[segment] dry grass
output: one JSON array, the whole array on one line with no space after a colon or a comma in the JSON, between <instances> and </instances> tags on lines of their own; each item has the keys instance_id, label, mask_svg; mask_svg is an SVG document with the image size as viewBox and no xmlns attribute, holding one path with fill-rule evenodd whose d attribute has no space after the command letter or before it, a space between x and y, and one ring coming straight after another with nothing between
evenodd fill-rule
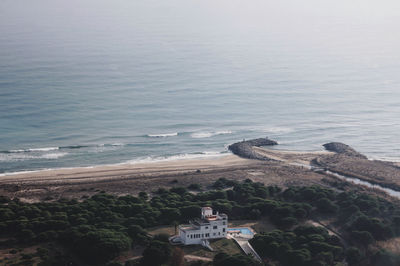
<instances>
[{"instance_id":1,"label":"dry grass","mask_svg":"<svg viewBox=\"0 0 400 266\"><path fill-rule=\"evenodd\" d=\"M385 241L381 241L377 242L377 245L382 248L386 249L396 254L400 254L400 237L396 237L398 238L393 238L389 240Z\"/></svg>"},{"instance_id":2,"label":"dry grass","mask_svg":"<svg viewBox=\"0 0 400 266\"><path fill-rule=\"evenodd\" d=\"M165 225L167 226L159 226L146 229L146 230L149 234L153 236L155 235L162 234L166 234L170 236L176 235L175 234L175 227L170 225Z\"/></svg>"},{"instance_id":3,"label":"dry grass","mask_svg":"<svg viewBox=\"0 0 400 266\"><path fill-rule=\"evenodd\" d=\"M36 245L35 246L23 247L19 247L3 249L0 250L0 265L5 265L16 264L21 263L22 257L21 259L22 254L36 254L36 249L40 246ZM31 259L37 263L41 260L37 257L33 258ZM15 251L15 254L11 254L14 253Z\"/></svg>"},{"instance_id":4,"label":"dry grass","mask_svg":"<svg viewBox=\"0 0 400 266\"><path fill-rule=\"evenodd\" d=\"M393 163L375 160L370 160L356 157L352 157L340 154L335 154L333 155L327 155L318 157L317 162L322 166L332 171L346 175L351 176L373 183L379 184L397 190L400 188L400 167Z\"/></svg>"}]
</instances>

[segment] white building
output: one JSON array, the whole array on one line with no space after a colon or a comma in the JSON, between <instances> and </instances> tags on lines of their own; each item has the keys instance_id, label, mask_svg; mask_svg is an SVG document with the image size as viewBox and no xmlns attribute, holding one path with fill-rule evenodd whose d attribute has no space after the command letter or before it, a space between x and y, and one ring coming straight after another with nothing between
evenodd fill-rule
<instances>
[{"instance_id":1,"label":"white building","mask_svg":"<svg viewBox=\"0 0 400 266\"><path fill-rule=\"evenodd\" d=\"M219 214L217 211L214 215L212 208L208 207L203 207L201 210L201 219L198 218L191 221L190 220L190 224L184 225L179 225L179 235L171 238L171 243L181 243L185 245L198 244L208 246L208 240L210 239L225 238L227 235L228 219L226 214Z\"/></svg>"}]
</instances>

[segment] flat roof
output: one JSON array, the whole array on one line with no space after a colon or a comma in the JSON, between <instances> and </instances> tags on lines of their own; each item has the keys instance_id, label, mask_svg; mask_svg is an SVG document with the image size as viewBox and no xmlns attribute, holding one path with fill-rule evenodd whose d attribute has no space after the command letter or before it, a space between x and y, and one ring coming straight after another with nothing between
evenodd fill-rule
<instances>
[{"instance_id":1,"label":"flat roof","mask_svg":"<svg viewBox=\"0 0 400 266\"><path fill-rule=\"evenodd\" d=\"M185 225L180 225L179 228L180 229L184 231L197 230L198 230L198 228L193 226L189 224Z\"/></svg>"}]
</instances>

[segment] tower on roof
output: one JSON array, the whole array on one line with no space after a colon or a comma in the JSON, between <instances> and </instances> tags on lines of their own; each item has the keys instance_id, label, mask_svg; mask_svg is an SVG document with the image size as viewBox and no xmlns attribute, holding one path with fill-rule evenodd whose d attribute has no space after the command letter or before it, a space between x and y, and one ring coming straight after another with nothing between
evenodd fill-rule
<instances>
[{"instance_id":1,"label":"tower on roof","mask_svg":"<svg viewBox=\"0 0 400 266\"><path fill-rule=\"evenodd\" d=\"M207 219L205 218L209 217L213 216L213 211L211 207L202 207L201 211L202 219Z\"/></svg>"}]
</instances>

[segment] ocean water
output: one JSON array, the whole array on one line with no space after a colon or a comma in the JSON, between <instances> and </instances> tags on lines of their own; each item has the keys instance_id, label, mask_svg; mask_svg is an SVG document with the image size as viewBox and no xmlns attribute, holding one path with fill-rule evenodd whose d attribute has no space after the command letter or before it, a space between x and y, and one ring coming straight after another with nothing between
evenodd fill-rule
<instances>
[{"instance_id":1,"label":"ocean water","mask_svg":"<svg viewBox=\"0 0 400 266\"><path fill-rule=\"evenodd\" d=\"M321 150L324 143L334 141L347 143L371 158L399 160L400 104L400 21L398 1L356 1L332 0L282 1L258 0L252 1L170 0L166 1L90 0L81 1L41 0L1 0L0 5L0 174L41 169L210 157L228 154L227 145L243 139L267 136L281 143L275 149L308 150Z\"/></svg>"}]
</instances>

